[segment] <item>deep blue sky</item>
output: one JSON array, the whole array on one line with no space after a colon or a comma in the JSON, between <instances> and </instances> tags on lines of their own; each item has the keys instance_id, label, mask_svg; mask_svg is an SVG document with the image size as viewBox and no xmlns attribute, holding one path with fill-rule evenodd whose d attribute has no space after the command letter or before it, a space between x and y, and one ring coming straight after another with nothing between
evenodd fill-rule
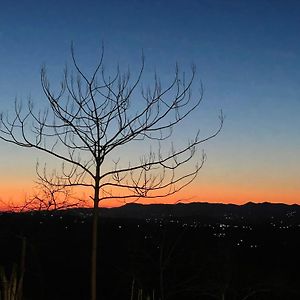
<instances>
[{"instance_id":1,"label":"deep blue sky","mask_svg":"<svg viewBox=\"0 0 300 300\"><path fill-rule=\"evenodd\" d=\"M218 138L203 147L208 155L207 163L195 184L199 189L199 200L236 202L263 201L300 202L299 180L300 176L300 37L300 1L247 1L195 0L187 1L112 1L1 1L0 20L0 102L2 111L12 109L14 97L25 99L30 95L39 103L42 95L39 82L39 71L42 64L46 64L52 79L58 79L65 64L69 62L70 41L74 42L78 58L86 70L95 63L101 41L105 44L105 64L109 70L118 63L122 66L130 65L133 74L140 62L140 56L143 48L146 58L145 80L155 69L164 80L170 79L176 62L188 72L191 63L196 63L198 72L198 80L203 82L205 89L205 99L200 111L187 124L193 128L203 128L204 134L218 125L217 117L220 109L224 111L226 118L224 129ZM34 174L34 160L30 155L0 142L0 169L7 169L3 185L15 178L14 167L16 163L21 167L20 174Z\"/></svg>"}]
</instances>

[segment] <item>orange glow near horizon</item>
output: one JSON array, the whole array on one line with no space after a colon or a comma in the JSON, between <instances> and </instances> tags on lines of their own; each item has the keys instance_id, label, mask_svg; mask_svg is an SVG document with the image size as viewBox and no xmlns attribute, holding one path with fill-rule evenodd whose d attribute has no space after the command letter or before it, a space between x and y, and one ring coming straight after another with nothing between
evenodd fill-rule
<instances>
[{"instance_id":1,"label":"orange glow near horizon","mask_svg":"<svg viewBox=\"0 0 300 300\"><path fill-rule=\"evenodd\" d=\"M220 203L229 204L229 203L241 205L250 201L258 203L263 202L268 202L292 204L299 204L299 202L296 191L288 188L279 190L275 188L271 189L267 188L258 188L254 190L250 190L245 187L239 187L237 190L230 186L214 185L209 185L207 184L196 187L193 185L169 197L154 199L141 199L135 202L138 203L147 204L156 203L171 204L178 203L201 202ZM19 186L12 184L1 187L0 210L9 210L15 206L21 206L24 201L31 193L32 188L25 182L19 182ZM100 206L105 207L117 207L134 201L129 201L117 200L118 199L100 202ZM81 197L87 198L86 206L91 206L92 202L87 191L80 191Z\"/></svg>"}]
</instances>

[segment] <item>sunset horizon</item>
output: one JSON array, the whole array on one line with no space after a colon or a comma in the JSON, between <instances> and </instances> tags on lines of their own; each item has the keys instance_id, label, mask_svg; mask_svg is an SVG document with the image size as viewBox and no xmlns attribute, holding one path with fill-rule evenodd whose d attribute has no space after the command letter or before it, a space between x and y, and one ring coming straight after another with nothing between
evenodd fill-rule
<instances>
[{"instance_id":1,"label":"sunset horizon","mask_svg":"<svg viewBox=\"0 0 300 300\"><path fill-rule=\"evenodd\" d=\"M171 197L154 200L152 199L140 199L136 201L109 200L100 202L100 207L109 208L119 207L128 204L142 204L146 205L155 204L176 204L181 203L185 204L194 203L226 204L244 205L248 203L254 203L258 204L267 203L276 204L299 205L299 202L292 195L289 201L285 195L285 201L282 200L283 196L276 194L270 197L264 197L264 195L256 196L253 195L248 198L244 197L240 198L232 195L227 196L223 196L216 197L213 193L209 194L198 195L189 193L187 187L187 192L182 192ZM12 190L8 197L0 196L0 211L20 211L24 206L26 198L30 197L30 193L20 192L19 198ZM84 201L78 207L92 208L93 202L88 195L79 197Z\"/></svg>"},{"instance_id":2,"label":"sunset horizon","mask_svg":"<svg viewBox=\"0 0 300 300\"><path fill-rule=\"evenodd\" d=\"M0 11L0 297L4 300L118 300L122 299L141 300L242 300L300 300L300 294L300 45L300 1L290 0L157 0L13 1L3 0Z\"/></svg>"},{"instance_id":3,"label":"sunset horizon","mask_svg":"<svg viewBox=\"0 0 300 300\"><path fill-rule=\"evenodd\" d=\"M50 107L45 92L45 79L49 81L50 90L58 94L66 65L70 76L74 67L72 52L84 74L90 77L102 54L103 66L108 78L117 72L126 77L129 73L132 87L142 68L142 73L132 98L132 115L141 108L144 100L141 90L168 88L178 69L178 87L193 78L190 93L191 104L201 97L201 103L187 117L174 127L172 137L161 147L158 142L137 141L106 156L102 167L104 171L111 170L117 160L123 167L140 161L151 152L159 156L160 147L165 155L173 148L179 149L190 142L199 133L198 139L205 139L221 129L215 137L197 145L193 161L175 172L179 177L193 171L196 165L202 161L202 150L205 154L205 161L195 180L175 197L175 201L181 197L202 201L243 204L249 201L300 204L299 178L300 122L298 114L300 107L300 69L298 32L300 7L295 1L285 5L279 1L253 1L249 3L234 1L227 3L220 1L192 1L186 6L176 1L170 6L163 2L143 3L135 1L129 6L116 0L114 4L117 8L114 16L109 3L94 3L92 12L82 3L72 12L67 2L62 5L45 3L36 9L36 0L30 0L27 5L20 3L7 3L2 6L0 26L0 100L3 119L14 118L15 100L21 104L24 115L29 100L36 112ZM0 140L0 197L3 203L21 202L35 192L36 164L47 167L49 174L61 171L61 160L40 151ZM61 99L63 103L68 97L66 90ZM10 134L2 132L2 137L7 138ZM28 127L25 132L33 138Z\"/></svg>"}]
</instances>

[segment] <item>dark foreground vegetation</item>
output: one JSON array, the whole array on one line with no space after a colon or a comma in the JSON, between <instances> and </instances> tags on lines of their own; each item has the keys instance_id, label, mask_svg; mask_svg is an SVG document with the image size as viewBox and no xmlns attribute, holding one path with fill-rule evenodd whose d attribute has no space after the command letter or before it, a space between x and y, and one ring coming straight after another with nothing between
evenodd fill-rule
<instances>
[{"instance_id":1,"label":"dark foreground vegetation","mask_svg":"<svg viewBox=\"0 0 300 300\"><path fill-rule=\"evenodd\" d=\"M300 206L282 206L266 204L257 205L249 204L242 207L221 205L191 204L175 206L156 206L142 207L134 205L112 210L102 210L99 227L99 234L98 297L103 300L126 299L130 300L151 299L170 300L174 299L205 300L214 299L233 300L300 299ZM91 230L91 211L79 209L59 212L33 212L19 214L7 213L0 214L0 266L4 266L5 274L10 275L14 265L20 266L22 242L26 237L26 252L23 295L25 299L89 299Z\"/></svg>"}]
</instances>

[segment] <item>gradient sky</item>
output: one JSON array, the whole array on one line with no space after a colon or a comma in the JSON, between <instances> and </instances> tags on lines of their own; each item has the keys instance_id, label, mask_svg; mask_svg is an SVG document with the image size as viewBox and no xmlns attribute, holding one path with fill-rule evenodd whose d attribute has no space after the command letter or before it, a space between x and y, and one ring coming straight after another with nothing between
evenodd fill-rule
<instances>
[{"instance_id":1,"label":"gradient sky","mask_svg":"<svg viewBox=\"0 0 300 300\"><path fill-rule=\"evenodd\" d=\"M25 100L30 96L39 104L43 99L39 78L40 67L46 63L51 78L57 83L65 64L70 61L70 41L74 42L78 59L88 69L95 64L101 42L105 44L105 64L108 68L128 64L133 72L139 67L142 48L146 57L146 69L143 83L156 70L163 81L171 78L176 61L188 73L191 63L197 64L197 81L202 81L205 89L204 100L200 108L183 126L178 132L178 141L186 136L186 127L191 134L199 128L204 136L218 127L218 112L222 109L226 117L224 128L219 136L202 146L208 158L196 181L176 198L187 200L232 203L259 202L268 201L300 204L300 40L300 1L259 0L255 1L230 0L148 1L144 0L128 1L121 0L99 1L10 1L2 0L0 14L0 97L1 111L12 110L15 97ZM48 159L36 152L22 149L0 141L0 197L4 202L20 199L30 192L35 175L35 163L37 158L41 161Z\"/></svg>"}]
</instances>

